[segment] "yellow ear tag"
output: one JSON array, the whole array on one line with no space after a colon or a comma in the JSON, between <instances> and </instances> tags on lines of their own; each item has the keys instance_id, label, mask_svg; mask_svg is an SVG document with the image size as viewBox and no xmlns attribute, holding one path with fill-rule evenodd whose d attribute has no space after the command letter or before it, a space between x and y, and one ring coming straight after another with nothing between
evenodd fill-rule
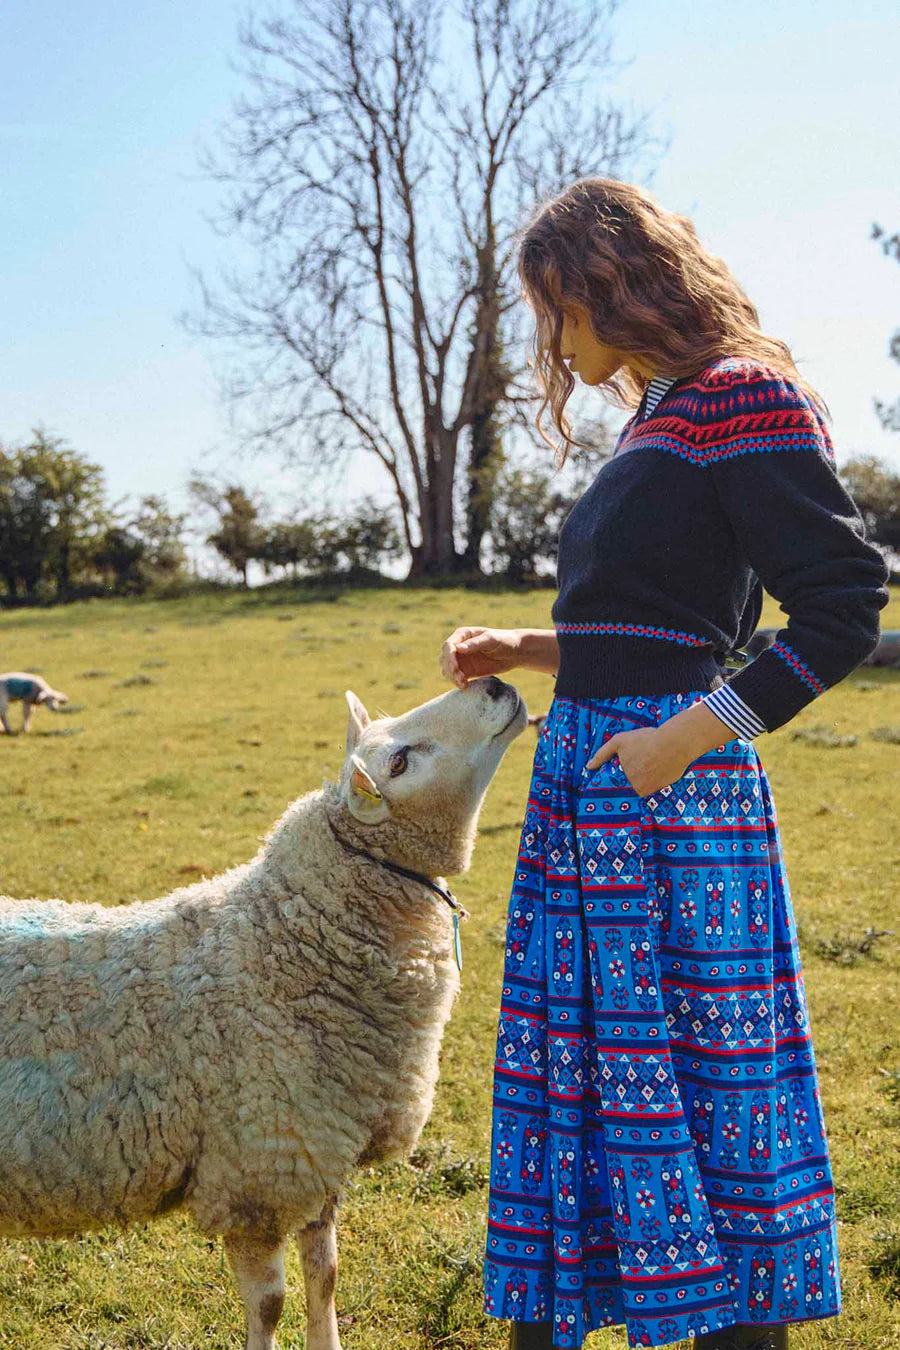
<instances>
[{"instance_id":1,"label":"yellow ear tag","mask_svg":"<svg viewBox=\"0 0 900 1350\"><path fill-rule=\"evenodd\" d=\"M383 797L362 765L354 756L354 769L351 778L351 785L354 791L376 803L382 801Z\"/></svg>"}]
</instances>

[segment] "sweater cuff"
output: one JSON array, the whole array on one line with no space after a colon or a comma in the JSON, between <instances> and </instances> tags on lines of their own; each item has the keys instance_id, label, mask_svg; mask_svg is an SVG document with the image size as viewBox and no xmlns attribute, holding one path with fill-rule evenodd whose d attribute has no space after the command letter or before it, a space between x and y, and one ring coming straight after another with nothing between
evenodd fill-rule
<instances>
[{"instance_id":1,"label":"sweater cuff","mask_svg":"<svg viewBox=\"0 0 900 1350\"><path fill-rule=\"evenodd\" d=\"M723 688L728 688L744 703L770 733L781 727L829 687L788 643L779 638L773 645L759 654L755 659L732 676Z\"/></svg>"},{"instance_id":2,"label":"sweater cuff","mask_svg":"<svg viewBox=\"0 0 900 1350\"><path fill-rule=\"evenodd\" d=\"M726 682L718 688L705 696L702 701L706 703L717 717L723 722L738 736L748 741L761 734L765 733L767 729L764 723Z\"/></svg>"}]
</instances>

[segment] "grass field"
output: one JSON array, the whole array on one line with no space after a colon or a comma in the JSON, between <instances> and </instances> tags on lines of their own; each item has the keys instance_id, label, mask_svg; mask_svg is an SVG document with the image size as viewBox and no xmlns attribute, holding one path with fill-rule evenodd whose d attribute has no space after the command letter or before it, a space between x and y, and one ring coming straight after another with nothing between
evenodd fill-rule
<instances>
[{"instance_id":1,"label":"grass field","mask_svg":"<svg viewBox=\"0 0 900 1350\"><path fill-rule=\"evenodd\" d=\"M248 858L289 800L337 775L347 717L342 691L351 686L369 707L398 713L445 690L436 663L441 640L460 622L548 627L552 590L512 594L391 588L310 599L302 592L231 594L157 603L97 601L54 610L0 613L0 669L37 669L73 700L64 717L36 709L30 737L0 738L0 782L4 811L0 848L0 892L110 902L149 898ZM845 1313L793 1333L794 1346L893 1350L900 1345L900 1235L895 1131L900 1101L897 938L866 939L865 932L897 926L900 672L860 669L777 732L756 742L774 789L800 937L838 1192ZM506 907L534 743L530 730L511 747L487 797L472 872L453 886L473 916L465 928L463 989L445 1040L436 1107L413 1163L359 1173L341 1210L338 1307L345 1350L505 1347L506 1327L480 1313L493 1044L500 988ZM239 1346L240 1310L220 1250L177 1216L150 1226L49 1243L0 1241L0 1349L12 1350L180 1350ZM299 1261L292 1251L280 1345L302 1347L304 1315ZM547 677L523 672L515 677L533 712L546 709L553 685ZM791 735L816 726L859 738L854 745L827 746ZM622 1330L591 1336L589 1350L626 1346ZM900 627L900 595L882 615L883 627ZM778 608L768 600L762 624L778 624Z\"/></svg>"}]
</instances>

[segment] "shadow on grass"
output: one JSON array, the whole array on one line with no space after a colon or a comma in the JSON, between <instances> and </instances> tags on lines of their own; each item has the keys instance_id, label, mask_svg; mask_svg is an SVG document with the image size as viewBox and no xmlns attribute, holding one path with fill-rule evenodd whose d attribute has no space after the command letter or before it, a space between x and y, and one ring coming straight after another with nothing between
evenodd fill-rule
<instances>
[{"instance_id":1,"label":"shadow on grass","mask_svg":"<svg viewBox=\"0 0 900 1350\"><path fill-rule=\"evenodd\" d=\"M418 1320L418 1329L432 1344L439 1344L460 1328L459 1315L455 1307L460 1301L460 1296L466 1287L480 1279L482 1266L481 1259L468 1250L458 1254L446 1248L442 1254L442 1263L451 1266L450 1274L430 1284L422 1304Z\"/></svg>"},{"instance_id":2,"label":"shadow on grass","mask_svg":"<svg viewBox=\"0 0 900 1350\"><path fill-rule=\"evenodd\" d=\"M868 1264L873 1278L884 1284L887 1292L894 1300L900 1300L900 1235L889 1235L878 1239L883 1245L873 1261Z\"/></svg>"}]
</instances>

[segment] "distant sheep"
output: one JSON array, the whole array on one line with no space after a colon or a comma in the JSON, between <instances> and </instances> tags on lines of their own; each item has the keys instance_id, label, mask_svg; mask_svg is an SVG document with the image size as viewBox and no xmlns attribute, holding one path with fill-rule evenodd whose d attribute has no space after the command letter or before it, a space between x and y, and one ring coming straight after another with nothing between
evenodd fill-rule
<instances>
[{"instance_id":1,"label":"distant sheep","mask_svg":"<svg viewBox=\"0 0 900 1350\"><path fill-rule=\"evenodd\" d=\"M900 667L900 630L883 630L880 635L876 649L864 660L863 665L889 667Z\"/></svg>"},{"instance_id":2,"label":"distant sheep","mask_svg":"<svg viewBox=\"0 0 900 1350\"><path fill-rule=\"evenodd\" d=\"M401 717L372 721L353 694L342 777L290 805L252 861L151 902L114 906L0 899L0 1232L15 1235L70 1235L109 1224L145 1220L184 1204L205 1233L221 1235L247 1311L247 1350L272 1350L284 1298L284 1256L289 1235L297 1234L307 1288L307 1350L340 1350L333 1295L336 1271L335 1204L354 1165L410 1153L431 1111L441 1038L458 986L449 900L403 868L433 879L467 870L484 793L508 744L526 725L526 709L514 688L491 676L450 692Z\"/></svg>"},{"instance_id":3,"label":"distant sheep","mask_svg":"<svg viewBox=\"0 0 900 1350\"><path fill-rule=\"evenodd\" d=\"M547 718L547 713L541 714L531 714L528 718L528 725L534 727L536 736L540 738L545 723Z\"/></svg>"},{"instance_id":4,"label":"distant sheep","mask_svg":"<svg viewBox=\"0 0 900 1350\"><path fill-rule=\"evenodd\" d=\"M778 630L774 628L757 628L746 643L744 648L750 659L754 659L774 643Z\"/></svg>"},{"instance_id":5,"label":"distant sheep","mask_svg":"<svg viewBox=\"0 0 900 1350\"><path fill-rule=\"evenodd\" d=\"M10 702L19 701L23 702L23 732L28 732L33 706L46 706L53 712L57 711L59 706L67 703L68 699L66 695L51 688L43 678L35 674L24 672L11 672L0 675L0 723L7 735L13 734L8 718L8 710Z\"/></svg>"}]
</instances>

